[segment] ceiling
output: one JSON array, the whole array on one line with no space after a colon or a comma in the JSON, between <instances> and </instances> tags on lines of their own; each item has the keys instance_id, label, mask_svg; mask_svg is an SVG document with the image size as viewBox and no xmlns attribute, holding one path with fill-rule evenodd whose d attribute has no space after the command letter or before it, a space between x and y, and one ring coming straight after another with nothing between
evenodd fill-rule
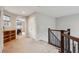
<instances>
[{"instance_id":1,"label":"ceiling","mask_svg":"<svg viewBox=\"0 0 79 59\"><path fill-rule=\"evenodd\" d=\"M3 8L8 11L19 15L26 16L27 16L35 12L43 13L44 14L54 17L58 17L70 15L74 14L78 14L79 12L79 7L77 6L7 6L3 7Z\"/></svg>"}]
</instances>

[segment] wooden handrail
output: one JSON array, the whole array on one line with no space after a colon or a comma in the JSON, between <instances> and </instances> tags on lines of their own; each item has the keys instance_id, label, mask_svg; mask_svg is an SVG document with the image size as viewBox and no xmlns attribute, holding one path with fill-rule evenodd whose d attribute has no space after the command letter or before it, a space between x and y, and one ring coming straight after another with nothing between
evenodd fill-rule
<instances>
[{"instance_id":1,"label":"wooden handrail","mask_svg":"<svg viewBox=\"0 0 79 59\"><path fill-rule=\"evenodd\" d=\"M65 37L68 37L66 38L71 39L75 41L79 42L79 38L72 36L68 35L63 33L62 35ZM61 30L49 29L52 31L59 31L62 32L60 31L69 32L65 30Z\"/></svg>"},{"instance_id":2,"label":"wooden handrail","mask_svg":"<svg viewBox=\"0 0 79 59\"><path fill-rule=\"evenodd\" d=\"M48 28L48 33L49 35L50 36L49 32L50 31L56 31L60 32L61 37L60 35L61 39L61 41L60 45L61 51L59 52L64 53L65 50L64 45L65 41L63 40L67 40L67 45L69 45L65 48L67 48L67 52L71 52L70 47L71 49L70 44L70 40L78 42L78 53L79 51L79 38L75 37L76 36L71 36L70 33L70 29L64 30L57 30ZM50 37L49 37L49 40L50 39ZM65 33L66 31L66 35ZM66 38L68 39L65 39ZM48 41L51 42L49 41L51 40Z\"/></svg>"},{"instance_id":3,"label":"wooden handrail","mask_svg":"<svg viewBox=\"0 0 79 59\"><path fill-rule=\"evenodd\" d=\"M66 34L63 34L61 35L72 40L79 42L79 38L72 36L70 36Z\"/></svg>"},{"instance_id":4,"label":"wooden handrail","mask_svg":"<svg viewBox=\"0 0 79 59\"><path fill-rule=\"evenodd\" d=\"M49 29L52 31L62 31L67 32L67 30L61 30Z\"/></svg>"}]
</instances>

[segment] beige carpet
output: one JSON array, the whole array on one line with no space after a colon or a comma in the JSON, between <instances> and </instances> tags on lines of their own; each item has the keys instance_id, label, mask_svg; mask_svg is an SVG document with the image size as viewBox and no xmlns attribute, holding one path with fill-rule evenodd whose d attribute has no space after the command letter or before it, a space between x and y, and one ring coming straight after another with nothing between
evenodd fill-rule
<instances>
[{"instance_id":1,"label":"beige carpet","mask_svg":"<svg viewBox=\"0 0 79 59\"><path fill-rule=\"evenodd\" d=\"M35 41L35 40L31 38L27 38L23 36L18 36L18 39L14 40L11 41L4 44L3 54L4 53L58 53L58 49L55 47L46 43L47 42L39 41Z\"/></svg>"}]
</instances>

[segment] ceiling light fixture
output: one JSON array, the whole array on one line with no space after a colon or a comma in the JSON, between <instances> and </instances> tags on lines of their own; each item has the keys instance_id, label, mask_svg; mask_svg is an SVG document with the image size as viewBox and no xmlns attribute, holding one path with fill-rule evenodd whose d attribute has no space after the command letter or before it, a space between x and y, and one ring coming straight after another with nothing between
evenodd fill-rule
<instances>
[{"instance_id":1,"label":"ceiling light fixture","mask_svg":"<svg viewBox=\"0 0 79 59\"><path fill-rule=\"evenodd\" d=\"M25 11L22 11L22 14L25 14Z\"/></svg>"}]
</instances>

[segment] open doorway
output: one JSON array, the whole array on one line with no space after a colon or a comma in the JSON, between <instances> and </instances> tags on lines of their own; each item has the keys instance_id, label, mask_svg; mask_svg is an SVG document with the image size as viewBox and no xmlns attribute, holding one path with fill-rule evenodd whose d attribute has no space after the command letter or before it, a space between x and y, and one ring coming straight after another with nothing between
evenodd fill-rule
<instances>
[{"instance_id":1,"label":"open doorway","mask_svg":"<svg viewBox=\"0 0 79 59\"><path fill-rule=\"evenodd\" d=\"M26 18L21 17L17 17L16 22L17 35L19 36L20 35L26 35Z\"/></svg>"}]
</instances>

